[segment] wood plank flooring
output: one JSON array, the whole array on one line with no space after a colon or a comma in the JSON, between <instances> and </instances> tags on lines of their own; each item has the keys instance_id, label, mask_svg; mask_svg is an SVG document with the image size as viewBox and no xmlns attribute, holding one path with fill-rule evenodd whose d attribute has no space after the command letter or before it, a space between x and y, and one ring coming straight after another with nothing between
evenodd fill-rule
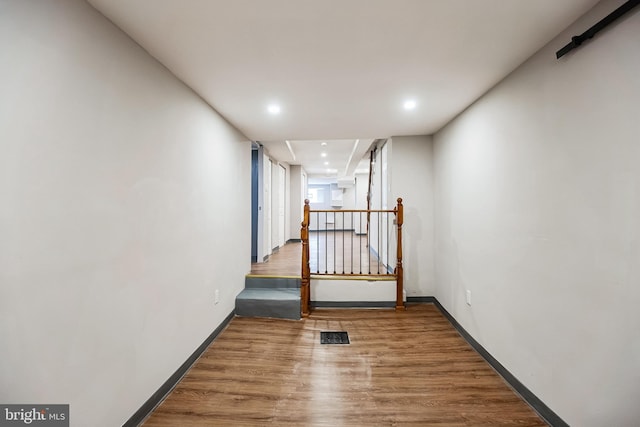
<instances>
[{"instance_id":1,"label":"wood plank flooring","mask_svg":"<svg viewBox=\"0 0 640 427\"><path fill-rule=\"evenodd\" d=\"M389 265L389 259L383 262L370 252L367 243L366 236L357 235L351 231L309 232L310 266L312 274L323 273L327 272L341 274L363 274L387 274L385 263ZM301 276L301 255L302 247L300 242L291 242L283 246L275 253L270 256L268 261L263 263L251 263L251 275L270 275Z\"/></svg>"},{"instance_id":2,"label":"wood plank flooring","mask_svg":"<svg viewBox=\"0 0 640 427\"><path fill-rule=\"evenodd\" d=\"M267 262L251 264L251 275L269 275L292 276L301 277L301 255L302 247L300 242L292 242L286 244L278 250L278 252L270 256Z\"/></svg>"},{"instance_id":3,"label":"wood plank flooring","mask_svg":"<svg viewBox=\"0 0 640 427\"><path fill-rule=\"evenodd\" d=\"M309 232L310 274L387 274L385 263L368 250L366 235L358 235L351 231L328 231L324 232ZM391 263L387 259L386 264Z\"/></svg>"},{"instance_id":4,"label":"wood plank flooring","mask_svg":"<svg viewBox=\"0 0 640 427\"><path fill-rule=\"evenodd\" d=\"M247 318L234 318L169 396L145 422L145 426L412 426L542 426L546 425L460 336L433 304L417 304L408 306L407 311L348 309L316 309L308 319L299 321ZM351 345L320 345L320 331L348 331Z\"/></svg>"}]
</instances>

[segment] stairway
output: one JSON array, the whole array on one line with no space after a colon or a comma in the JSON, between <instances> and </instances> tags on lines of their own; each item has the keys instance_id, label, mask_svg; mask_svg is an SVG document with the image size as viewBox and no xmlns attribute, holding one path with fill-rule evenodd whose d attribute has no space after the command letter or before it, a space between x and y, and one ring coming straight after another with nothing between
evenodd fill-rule
<instances>
[{"instance_id":1,"label":"stairway","mask_svg":"<svg viewBox=\"0 0 640 427\"><path fill-rule=\"evenodd\" d=\"M244 317L262 317L292 319L299 320L301 311L300 286L301 278L291 277L254 276L248 275L245 279L245 288L236 298L236 315Z\"/></svg>"}]
</instances>

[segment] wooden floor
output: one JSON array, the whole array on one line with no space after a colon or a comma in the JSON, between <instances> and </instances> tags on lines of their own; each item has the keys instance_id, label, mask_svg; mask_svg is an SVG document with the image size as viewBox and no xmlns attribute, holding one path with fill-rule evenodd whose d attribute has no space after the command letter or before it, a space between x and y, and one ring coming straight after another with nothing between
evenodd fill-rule
<instances>
[{"instance_id":1,"label":"wooden floor","mask_svg":"<svg viewBox=\"0 0 640 427\"><path fill-rule=\"evenodd\" d=\"M328 231L324 232L309 232L309 266L312 274L387 274L386 268L383 261L378 259L369 249L366 235L358 235L352 231Z\"/></svg>"},{"instance_id":2,"label":"wooden floor","mask_svg":"<svg viewBox=\"0 0 640 427\"><path fill-rule=\"evenodd\" d=\"M286 244L275 253L270 256L267 262L251 264L251 275L271 275L292 276L301 277L301 258L302 244L299 242L291 242Z\"/></svg>"},{"instance_id":3,"label":"wooden floor","mask_svg":"<svg viewBox=\"0 0 640 427\"><path fill-rule=\"evenodd\" d=\"M366 236L357 235L351 231L332 231L319 233L315 232L309 232L309 245L311 274L323 274L327 273L342 274L388 274L384 263L389 264L389 260L383 261L370 252L367 245ZM298 242L291 242L282 247L275 253L270 256L267 262L259 263L252 263L251 270L251 275L270 275L301 276L301 258L302 244Z\"/></svg>"},{"instance_id":4,"label":"wooden floor","mask_svg":"<svg viewBox=\"0 0 640 427\"><path fill-rule=\"evenodd\" d=\"M299 321L247 318L234 318L169 396L146 421L145 426L418 426L542 426L546 425L460 336L433 304L408 305L408 311L318 309L307 319ZM320 345L320 331L348 331L351 345Z\"/></svg>"}]
</instances>

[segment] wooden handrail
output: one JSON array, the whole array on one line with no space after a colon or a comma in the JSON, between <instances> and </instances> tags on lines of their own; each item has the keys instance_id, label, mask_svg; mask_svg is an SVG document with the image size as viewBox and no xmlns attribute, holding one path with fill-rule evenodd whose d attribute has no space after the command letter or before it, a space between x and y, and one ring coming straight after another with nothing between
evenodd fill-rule
<instances>
[{"instance_id":1,"label":"wooden handrail","mask_svg":"<svg viewBox=\"0 0 640 427\"><path fill-rule=\"evenodd\" d=\"M397 212L396 216L397 230L397 263L395 271L396 279L396 311L405 309L403 297L403 283L402 240L403 210L402 198L397 198Z\"/></svg>"},{"instance_id":2,"label":"wooden handrail","mask_svg":"<svg viewBox=\"0 0 640 427\"><path fill-rule=\"evenodd\" d=\"M303 317L308 317L310 314L310 278L309 255L309 200L305 199L303 218L301 225L302 256L301 273L301 311Z\"/></svg>"},{"instance_id":3,"label":"wooden handrail","mask_svg":"<svg viewBox=\"0 0 640 427\"><path fill-rule=\"evenodd\" d=\"M350 209L344 209L334 210L336 209L320 210L315 209L311 212L316 213L333 213L337 212L342 213L359 213L363 212L374 213L396 213L397 209L395 207L394 209L378 210L373 209L373 210Z\"/></svg>"}]
</instances>

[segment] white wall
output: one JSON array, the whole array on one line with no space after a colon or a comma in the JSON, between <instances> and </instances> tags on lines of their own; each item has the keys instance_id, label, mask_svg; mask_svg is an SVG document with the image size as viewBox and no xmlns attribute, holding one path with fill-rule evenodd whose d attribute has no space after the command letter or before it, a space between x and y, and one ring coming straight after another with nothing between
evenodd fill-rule
<instances>
[{"instance_id":1,"label":"white wall","mask_svg":"<svg viewBox=\"0 0 640 427\"><path fill-rule=\"evenodd\" d=\"M364 218L366 224L366 216L344 211L355 209L355 187L345 188L339 188L337 183L333 182L314 181L309 186L310 191L317 190L323 197L323 202L310 202L310 209L317 210L334 211L330 212L311 213L309 227L310 231L343 230L353 230L360 216Z\"/></svg>"},{"instance_id":2,"label":"white wall","mask_svg":"<svg viewBox=\"0 0 640 427\"><path fill-rule=\"evenodd\" d=\"M316 279L312 279L310 288L311 290L311 301L316 302L383 302L396 303L396 284L395 280L370 280Z\"/></svg>"},{"instance_id":3,"label":"white wall","mask_svg":"<svg viewBox=\"0 0 640 427\"><path fill-rule=\"evenodd\" d=\"M363 174L355 174L355 209L362 210L367 210L367 200L366 200L368 188L368 173Z\"/></svg>"},{"instance_id":4,"label":"white wall","mask_svg":"<svg viewBox=\"0 0 640 427\"><path fill-rule=\"evenodd\" d=\"M360 210L367 210L367 203L368 179L368 174L357 174L355 177L356 181L355 188L355 209ZM361 234L366 233L366 217L360 217L359 215L359 219L354 220L354 228L356 233Z\"/></svg>"},{"instance_id":5,"label":"white wall","mask_svg":"<svg viewBox=\"0 0 640 427\"><path fill-rule=\"evenodd\" d=\"M436 297L487 350L569 424L579 426L638 426L640 385L640 232L640 80L640 9L634 12L561 60L555 60L555 51L620 5L621 1L605 1L538 53L435 136L436 228ZM464 304L464 291L472 291L472 306Z\"/></svg>"},{"instance_id":6,"label":"white wall","mask_svg":"<svg viewBox=\"0 0 640 427\"><path fill-rule=\"evenodd\" d=\"M123 424L207 337L234 308L234 297L243 287L250 260L250 142L125 35L83 1L68 0L44 1L2 0L0 10L0 158L0 403L70 403L73 426L114 426ZM214 306L214 289L220 289L220 303Z\"/></svg>"},{"instance_id":7,"label":"white wall","mask_svg":"<svg viewBox=\"0 0 640 427\"><path fill-rule=\"evenodd\" d=\"M397 198L402 198L404 207L403 248L404 286L408 296L435 296L434 249L434 189L433 166L433 142L431 136L394 136L388 143L390 147L389 165L390 177L389 182L390 191L388 201L389 209L393 209L397 203Z\"/></svg>"},{"instance_id":8,"label":"white wall","mask_svg":"<svg viewBox=\"0 0 640 427\"><path fill-rule=\"evenodd\" d=\"M389 185L390 181L387 175L389 171L387 162L389 154L390 141L384 140L377 143L376 150L374 154L374 161L371 172L371 188L370 201L369 205L371 210L380 210L387 209L386 203L389 197L390 186ZM396 265L396 250L395 241L393 241L393 249L389 251L394 256L390 260L380 247L386 249L387 245L384 244L384 237L390 236L385 231L379 231L378 222L382 217L376 214L372 214L368 221L369 225L368 232L368 236L369 250L374 253L388 265Z\"/></svg>"}]
</instances>

